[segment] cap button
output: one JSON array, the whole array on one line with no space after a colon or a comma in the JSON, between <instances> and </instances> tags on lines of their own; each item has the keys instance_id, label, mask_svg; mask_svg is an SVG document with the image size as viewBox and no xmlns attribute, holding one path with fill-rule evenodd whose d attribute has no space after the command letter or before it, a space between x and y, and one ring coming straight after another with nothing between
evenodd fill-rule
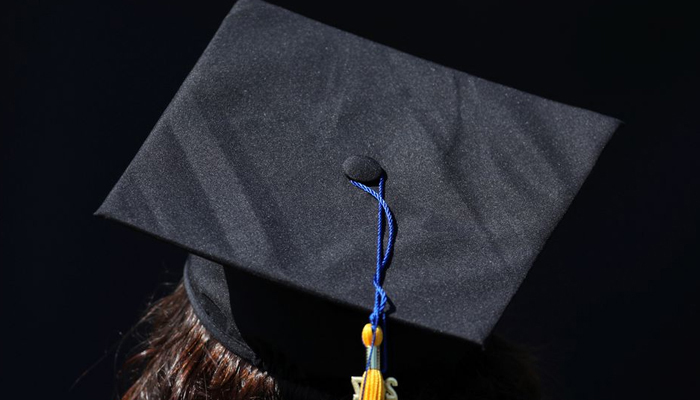
<instances>
[{"instance_id":1,"label":"cap button","mask_svg":"<svg viewBox=\"0 0 700 400\"><path fill-rule=\"evenodd\" d=\"M372 158L365 156L354 155L347 158L343 163L343 169L348 178L359 182L366 183L377 181L381 176L383 171L381 166L377 161Z\"/></svg>"}]
</instances>

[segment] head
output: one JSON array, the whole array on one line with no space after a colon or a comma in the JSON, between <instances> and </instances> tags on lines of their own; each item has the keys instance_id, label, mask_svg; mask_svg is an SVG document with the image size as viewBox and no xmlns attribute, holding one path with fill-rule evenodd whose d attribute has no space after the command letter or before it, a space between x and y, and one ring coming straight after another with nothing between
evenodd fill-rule
<instances>
[{"instance_id":1,"label":"head","mask_svg":"<svg viewBox=\"0 0 700 400\"><path fill-rule=\"evenodd\" d=\"M536 381L526 354L491 333L521 284L543 246L578 191L619 121L499 85L405 54L257 0L238 1L142 147L97 213L179 246L192 255L185 272L185 285L150 309L144 319L151 333L127 366L135 383L124 399L271 398L350 398L350 376L361 374L365 350L358 337L369 316L374 328L386 320L381 365L399 381L401 398L527 399L537 397ZM378 353L368 353L367 374L381 370L370 365Z\"/></svg>"},{"instance_id":2,"label":"head","mask_svg":"<svg viewBox=\"0 0 700 400\"><path fill-rule=\"evenodd\" d=\"M125 363L120 376L130 385L120 400L222 400L253 399L266 400L333 399L350 398L352 391L349 376L346 387L337 388L337 382L313 378L290 380L282 374L273 374L255 367L229 350L213 338L197 317L187 296L184 285L180 282L173 292L151 305L139 323L139 329L145 329L145 337ZM427 366L423 369L414 371L415 377L402 376L400 395L402 399L535 399L539 397L538 379L534 371L532 357L524 350L493 334L483 348L469 353L449 370Z\"/></svg>"}]
</instances>

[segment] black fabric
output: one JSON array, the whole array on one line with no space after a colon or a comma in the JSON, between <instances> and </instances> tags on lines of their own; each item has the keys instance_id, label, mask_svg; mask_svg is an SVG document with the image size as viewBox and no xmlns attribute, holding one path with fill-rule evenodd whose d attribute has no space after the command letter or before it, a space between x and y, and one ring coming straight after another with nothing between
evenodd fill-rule
<instances>
[{"instance_id":1,"label":"black fabric","mask_svg":"<svg viewBox=\"0 0 700 400\"><path fill-rule=\"evenodd\" d=\"M305 382L310 386L331 393L337 391L338 396L331 398L348 397L348 377L360 374L365 364L365 352L360 337L361 329L367 321L367 313L361 309L335 304L324 299L249 273L239 268L230 268L191 254L186 262L184 276L186 290L198 316L214 338L235 353L279 379L299 383ZM455 372L459 363L464 363L465 359L478 364L481 347L455 337L437 337L433 331L391 320L387 327L386 344L387 357L384 361L395 378L405 378L401 383L402 389L411 384L407 380L415 379L416 371L424 371L426 364Z\"/></svg>"},{"instance_id":2,"label":"black fabric","mask_svg":"<svg viewBox=\"0 0 700 400\"><path fill-rule=\"evenodd\" d=\"M384 284L392 302L391 320L477 343L484 341L525 276L537 254L576 193L620 121L512 89L393 50L257 0L241 0L234 7L130 166L97 212L178 245L203 258L368 314L372 306L376 227L376 201L350 184L341 166L348 157L361 154L377 160L387 174L386 196L399 226L392 263ZM232 315L225 323L214 330L234 332ZM202 279L202 285L220 285L213 280Z\"/></svg>"},{"instance_id":3,"label":"black fabric","mask_svg":"<svg viewBox=\"0 0 700 400\"><path fill-rule=\"evenodd\" d=\"M366 183L375 183L379 180L383 173L381 166L377 161L369 157L363 156L351 156L343 162L343 168L347 177L356 181Z\"/></svg>"},{"instance_id":4,"label":"black fabric","mask_svg":"<svg viewBox=\"0 0 700 400\"><path fill-rule=\"evenodd\" d=\"M229 286L224 270L217 265L195 256L189 256L185 265L183 281L189 299L197 316L207 328L211 335L228 349L256 365L260 365L260 359L244 339L234 318L230 299Z\"/></svg>"}]
</instances>

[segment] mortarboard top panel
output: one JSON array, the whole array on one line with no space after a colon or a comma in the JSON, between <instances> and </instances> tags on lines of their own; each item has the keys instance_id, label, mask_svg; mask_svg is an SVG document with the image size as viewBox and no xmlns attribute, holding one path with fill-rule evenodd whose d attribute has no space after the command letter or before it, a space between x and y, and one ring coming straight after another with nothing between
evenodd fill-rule
<instances>
[{"instance_id":1,"label":"mortarboard top panel","mask_svg":"<svg viewBox=\"0 0 700 400\"><path fill-rule=\"evenodd\" d=\"M97 213L176 244L201 257L333 302L370 311L374 294L372 284L376 250L376 203L350 184L341 167L347 158L358 154L376 159L387 173L385 197L399 223L393 259L384 284L395 307L391 319L482 344L527 273L533 261L582 184L619 122L612 118L531 95L426 61L322 24L259 0L241 0L235 5L145 143Z\"/></svg>"}]
</instances>

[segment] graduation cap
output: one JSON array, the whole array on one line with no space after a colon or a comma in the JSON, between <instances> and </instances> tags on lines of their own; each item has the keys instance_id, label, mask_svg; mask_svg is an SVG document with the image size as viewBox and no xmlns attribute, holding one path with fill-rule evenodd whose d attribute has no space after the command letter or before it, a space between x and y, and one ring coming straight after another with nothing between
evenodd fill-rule
<instances>
[{"instance_id":1,"label":"graduation cap","mask_svg":"<svg viewBox=\"0 0 700 400\"><path fill-rule=\"evenodd\" d=\"M524 278L541 248L576 194L619 121L603 115L551 101L460 72L372 42L258 0L241 0L235 5L136 156L97 213L185 248L190 254L185 271L186 290L197 315L215 339L254 365L271 370L281 363L296 371L298 377L344 377L378 367L382 327L389 354L390 374L430 362L448 362L455 346L482 346ZM360 332L369 321L364 337L368 358L361 351Z\"/></svg>"}]
</instances>

